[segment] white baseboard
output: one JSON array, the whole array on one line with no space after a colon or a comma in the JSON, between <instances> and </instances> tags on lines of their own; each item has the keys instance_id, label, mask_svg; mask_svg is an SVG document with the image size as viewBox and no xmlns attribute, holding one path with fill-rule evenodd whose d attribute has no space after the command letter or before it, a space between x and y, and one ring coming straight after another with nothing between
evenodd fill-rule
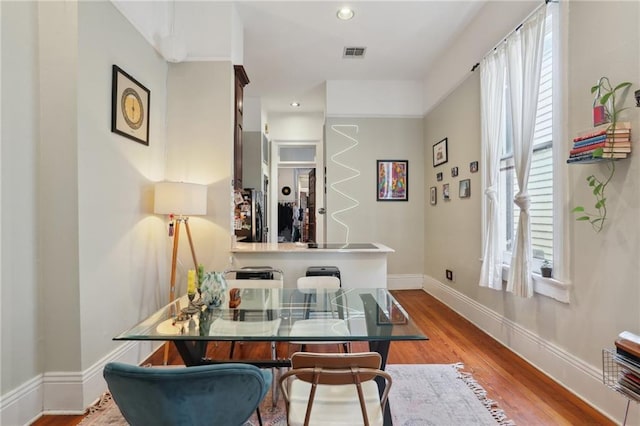
<instances>
[{"instance_id":1,"label":"white baseboard","mask_svg":"<svg viewBox=\"0 0 640 426\"><path fill-rule=\"evenodd\" d=\"M42 375L38 375L17 388L7 393L0 398L0 424L8 426L18 426L30 424L37 419L41 415L43 402Z\"/></svg>"},{"instance_id":2,"label":"white baseboard","mask_svg":"<svg viewBox=\"0 0 640 426\"><path fill-rule=\"evenodd\" d=\"M0 397L0 424L4 426L18 426L30 424L44 414L61 415L81 414L105 392L107 387L102 375L103 368L109 362L114 361L133 364L138 364L148 357L162 342L126 342L118 347L84 371L76 372L47 372L32 379L6 394Z\"/></svg>"},{"instance_id":3,"label":"white baseboard","mask_svg":"<svg viewBox=\"0 0 640 426\"><path fill-rule=\"evenodd\" d=\"M399 290L418 289L422 289L424 281L424 276L420 274L397 274L393 275L387 275L387 288L390 290Z\"/></svg>"},{"instance_id":4,"label":"white baseboard","mask_svg":"<svg viewBox=\"0 0 640 426\"><path fill-rule=\"evenodd\" d=\"M627 399L606 387L602 382L602 365L593 366L556 345L547 341L539 336L443 283L429 276L424 276L424 290L470 321L475 325L558 383L608 417L622 423ZM627 424L640 425L640 411L637 404L631 404Z\"/></svg>"}]
</instances>

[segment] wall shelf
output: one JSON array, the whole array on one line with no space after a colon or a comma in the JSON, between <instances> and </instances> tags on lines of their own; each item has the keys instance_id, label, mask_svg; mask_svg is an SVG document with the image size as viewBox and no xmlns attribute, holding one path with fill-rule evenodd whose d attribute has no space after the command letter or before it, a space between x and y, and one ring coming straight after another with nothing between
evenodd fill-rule
<instances>
[{"instance_id":1,"label":"wall shelf","mask_svg":"<svg viewBox=\"0 0 640 426\"><path fill-rule=\"evenodd\" d=\"M623 424L626 425L630 402L640 403L640 364L629 358L618 354L615 349L602 349L602 361L603 365L602 378L604 384L611 389L623 395L627 400ZM638 379L638 385L634 382Z\"/></svg>"}]
</instances>

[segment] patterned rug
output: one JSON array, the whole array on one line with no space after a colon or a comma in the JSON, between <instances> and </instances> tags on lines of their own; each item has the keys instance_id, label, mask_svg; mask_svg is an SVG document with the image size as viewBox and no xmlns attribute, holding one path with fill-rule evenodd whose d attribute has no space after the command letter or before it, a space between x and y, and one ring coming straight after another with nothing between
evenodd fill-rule
<instances>
[{"instance_id":1,"label":"patterned rug","mask_svg":"<svg viewBox=\"0 0 640 426\"><path fill-rule=\"evenodd\" d=\"M450 365L438 364L410 365L388 365L386 369L391 375L393 379L389 400L394 425L411 426L492 426L497 425L510 426L514 425L496 405L496 403L486 398L486 392L476 382L470 373L461 372L463 365L459 363ZM79 424L82 426L128 426L109 394L105 393L99 402L89 408L87 417ZM277 407L271 408L271 394L269 393L261 405L260 410L264 426L286 426L286 414L283 401L279 398ZM258 426L257 418L255 414L244 426Z\"/></svg>"}]
</instances>

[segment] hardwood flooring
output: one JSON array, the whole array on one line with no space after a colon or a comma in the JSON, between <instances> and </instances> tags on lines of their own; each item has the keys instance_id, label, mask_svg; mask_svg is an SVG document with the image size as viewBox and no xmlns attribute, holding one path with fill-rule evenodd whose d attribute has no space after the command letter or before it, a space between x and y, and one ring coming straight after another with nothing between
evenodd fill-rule
<instances>
[{"instance_id":1,"label":"hardwood flooring","mask_svg":"<svg viewBox=\"0 0 640 426\"><path fill-rule=\"evenodd\" d=\"M429 341L403 342L393 342L390 347L388 364L409 364L432 363L444 364L462 362L466 369L487 392L488 398L494 400L507 416L518 425L615 425L610 420L533 367L437 300L421 290L393 291L395 296L421 330L429 337ZM236 346L235 358L252 358L269 357L269 343L246 343ZM44 416L33 424L39 426L73 426L82 420L82 416ZM228 353L228 343L210 344L208 355L214 359ZM154 364L162 364L163 351L159 350L146 361ZM172 346L169 364L182 364L178 355ZM286 344L280 344L278 350L281 355L297 349ZM367 351L366 343L353 343L352 351Z\"/></svg>"}]
</instances>

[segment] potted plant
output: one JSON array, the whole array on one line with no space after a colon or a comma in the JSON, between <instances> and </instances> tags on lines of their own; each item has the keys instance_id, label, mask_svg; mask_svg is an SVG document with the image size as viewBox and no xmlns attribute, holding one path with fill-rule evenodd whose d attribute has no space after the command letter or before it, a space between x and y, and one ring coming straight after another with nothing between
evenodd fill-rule
<instances>
[{"instance_id":1,"label":"potted plant","mask_svg":"<svg viewBox=\"0 0 640 426\"><path fill-rule=\"evenodd\" d=\"M540 270L542 277L551 278L552 276L552 266L549 260L544 260L540 268Z\"/></svg>"},{"instance_id":2,"label":"potted plant","mask_svg":"<svg viewBox=\"0 0 640 426\"><path fill-rule=\"evenodd\" d=\"M603 178L598 177L594 174L589 175L586 179L591 189L596 201L594 206L595 210L591 212L587 212L584 206L577 206L571 212L578 214L577 221L588 221L596 233L601 231L607 217L607 208L605 192L607 186L611 181L615 172L615 158L611 157L610 160L605 162L608 169L608 174ZM601 95L597 101L604 110L605 118L610 124L605 131L615 134L616 129L619 119L619 114L629 108L620 108L617 101L616 96L619 91L621 96L625 94L631 85L631 82L624 82L619 84L614 87L606 76L599 79L597 84L591 88L591 93L597 93ZM593 158L603 158L604 148L600 147L593 152Z\"/></svg>"}]
</instances>

